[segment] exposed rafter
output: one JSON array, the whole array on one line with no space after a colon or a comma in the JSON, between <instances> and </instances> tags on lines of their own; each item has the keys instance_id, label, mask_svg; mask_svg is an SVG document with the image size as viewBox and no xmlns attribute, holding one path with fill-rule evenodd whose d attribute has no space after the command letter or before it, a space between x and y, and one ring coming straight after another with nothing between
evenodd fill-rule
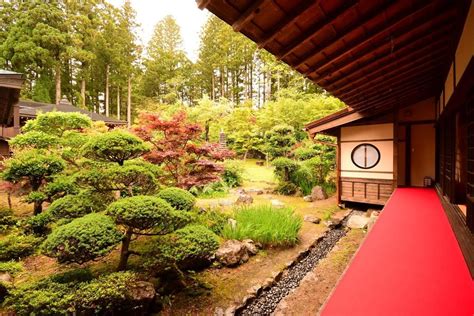
<instances>
[{"instance_id":1,"label":"exposed rafter","mask_svg":"<svg viewBox=\"0 0 474 316\"><path fill-rule=\"evenodd\" d=\"M337 52L332 55L326 55L326 59L324 62L314 65L310 66L313 70L307 72L306 75L315 70L323 69L329 65L337 62L345 58L365 45L373 43L383 38L384 34L392 32L412 19L416 20L416 24L419 20L415 18L425 10L430 7L434 6L435 2L428 1L419 6L414 8L408 15L404 14L400 14L396 19L396 22L392 24L387 24L384 28L377 32L367 37L355 42L350 45L346 46L342 52ZM314 50L308 54L308 57L301 61L295 68L298 68L305 63L314 56L316 52ZM326 47L327 48L335 42Z\"/></svg>"},{"instance_id":2,"label":"exposed rafter","mask_svg":"<svg viewBox=\"0 0 474 316\"><path fill-rule=\"evenodd\" d=\"M244 12L232 25L234 31L240 31L245 25L247 23L257 14L258 14L260 10L260 6L266 2L264 1L274 1L272 0L254 0L252 3Z\"/></svg>"},{"instance_id":3,"label":"exposed rafter","mask_svg":"<svg viewBox=\"0 0 474 316\"><path fill-rule=\"evenodd\" d=\"M305 12L312 7L318 5L320 1L307 0L302 3L291 13L285 16L285 18L281 20L278 24L273 27L272 29L264 39L258 42L259 48L264 48L269 42L273 41L278 34L289 25L293 23Z\"/></svg>"},{"instance_id":4,"label":"exposed rafter","mask_svg":"<svg viewBox=\"0 0 474 316\"><path fill-rule=\"evenodd\" d=\"M345 1L345 5L332 14L328 15L326 19L315 24L308 30L300 36L296 38L286 47L280 52L276 55L280 59L284 59L295 50L299 46L306 43L310 40L327 25L330 25L334 20L358 6L358 2L353 0L351 1Z\"/></svg>"}]
</instances>

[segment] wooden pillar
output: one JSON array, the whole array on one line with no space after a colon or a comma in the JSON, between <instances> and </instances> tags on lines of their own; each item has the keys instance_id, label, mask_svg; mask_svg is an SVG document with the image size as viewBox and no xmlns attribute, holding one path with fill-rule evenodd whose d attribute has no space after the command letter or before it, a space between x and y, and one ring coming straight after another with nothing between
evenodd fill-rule
<instances>
[{"instance_id":1,"label":"wooden pillar","mask_svg":"<svg viewBox=\"0 0 474 316\"><path fill-rule=\"evenodd\" d=\"M341 129L339 129L337 135L336 159L336 187L337 203L341 205L341 196L342 192L341 187L341 141L340 143L341 135Z\"/></svg>"},{"instance_id":2,"label":"wooden pillar","mask_svg":"<svg viewBox=\"0 0 474 316\"><path fill-rule=\"evenodd\" d=\"M398 186L398 156L399 130L399 126L398 111L397 107L394 107L393 114L394 118L393 131L393 190L395 190ZM409 163L411 162L407 162L405 163Z\"/></svg>"}]
</instances>

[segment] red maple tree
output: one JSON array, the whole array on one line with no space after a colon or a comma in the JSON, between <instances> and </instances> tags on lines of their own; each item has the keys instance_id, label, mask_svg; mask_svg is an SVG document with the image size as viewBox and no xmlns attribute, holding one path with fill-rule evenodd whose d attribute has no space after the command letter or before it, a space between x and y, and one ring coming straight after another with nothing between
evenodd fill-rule
<instances>
[{"instance_id":1,"label":"red maple tree","mask_svg":"<svg viewBox=\"0 0 474 316\"><path fill-rule=\"evenodd\" d=\"M233 156L233 152L223 148L219 144L203 142L200 140L203 130L199 124L192 123L187 120L187 114L183 111L176 113L170 120L164 119L161 115L154 113L144 113L140 115L138 127L134 128L133 132L143 140L152 144L153 149L143 156L145 160L158 165L162 165L165 173L164 178L166 184L179 187L184 189L188 189L194 186L201 186L219 180L219 175L223 172L223 167L216 162Z\"/></svg>"}]
</instances>

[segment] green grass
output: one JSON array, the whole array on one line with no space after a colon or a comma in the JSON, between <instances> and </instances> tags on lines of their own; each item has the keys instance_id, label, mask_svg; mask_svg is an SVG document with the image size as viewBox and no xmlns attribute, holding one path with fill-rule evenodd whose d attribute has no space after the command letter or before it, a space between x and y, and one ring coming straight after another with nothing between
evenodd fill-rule
<instances>
[{"instance_id":1,"label":"green grass","mask_svg":"<svg viewBox=\"0 0 474 316\"><path fill-rule=\"evenodd\" d=\"M244 160L236 160L236 163L240 164L244 170L243 176L244 180L244 186L251 186L256 184L259 185L271 185L276 184L276 180L274 176L274 167L270 166L267 167L264 162L264 166L259 166L255 163L260 160L252 159Z\"/></svg>"},{"instance_id":2,"label":"green grass","mask_svg":"<svg viewBox=\"0 0 474 316\"><path fill-rule=\"evenodd\" d=\"M234 218L237 222L236 228L232 228L229 224L225 225L221 235L226 239L235 239L239 240L250 239L261 244L266 247L273 246L279 247L294 246L298 241L298 234L302 225L302 219L294 213L292 209L288 208L277 209L267 205L256 205L239 208L234 209Z\"/></svg>"}]
</instances>

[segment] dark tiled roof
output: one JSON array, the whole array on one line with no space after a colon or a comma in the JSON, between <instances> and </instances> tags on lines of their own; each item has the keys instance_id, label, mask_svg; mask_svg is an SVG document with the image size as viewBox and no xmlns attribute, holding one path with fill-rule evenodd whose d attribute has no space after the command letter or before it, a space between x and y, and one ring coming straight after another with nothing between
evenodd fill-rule
<instances>
[{"instance_id":1,"label":"dark tiled roof","mask_svg":"<svg viewBox=\"0 0 474 316\"><path fill-rule=\"evenodd\" d=\"M125 121L119 120L100 114L85 110L74 106L67 100L64 99L57 105L26 100L21 100L17 103L20 107L20 116L25 117L34 117L41 112L42 113L50 112L54 110L62 112L78 112L84 114L88 116L94 121L103 121L108 124L117 125L124 125L127 123Z\"/></svg>"}]
</instances>

